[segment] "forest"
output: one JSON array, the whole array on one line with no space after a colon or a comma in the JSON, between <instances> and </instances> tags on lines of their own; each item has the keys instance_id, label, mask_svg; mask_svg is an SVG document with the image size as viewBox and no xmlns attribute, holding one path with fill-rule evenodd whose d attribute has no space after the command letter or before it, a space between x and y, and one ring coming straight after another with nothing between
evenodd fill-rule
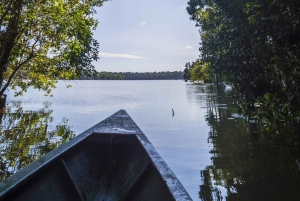
<instances>
[{"instance_id":1,"label":"forest","mask_svg":"<svg viewBox=\"0 0 300 201\"><path fill-rule=\"evenodd\" d=\"M82 75L80 79L83 80L170 80L170 79L174 80L179 79L183 79L183 72L181 71L177 71L171 72L167 71L164 71L160 72L98 72L91 76Z\"/></svg>"},{"instance_id":2,"label":"forest","mask_svg":"<svg viewBox=\"0 0 300 201\"><path fill-rule=\"evenodd\" d=\"M205 80L208 73L212 77L216 76L220 80L226 81L232 85L236 93L233 94L235 102L240 111L246 114L265 119L270 123L283 122L291 126L299 123L300 117L300 95L299 91L300 81L300 1L266 0L262 1L258 0L244 0L240 1L224 0L189 0L187 10L191 20L195 21L199 31L201 39L200 50L200 58L194 62L194 65L186 65L186 72L190 74L190 79L199 80ZM253 112L248 109L254 107L258 108Z\"/></svg>"}]
</instances>

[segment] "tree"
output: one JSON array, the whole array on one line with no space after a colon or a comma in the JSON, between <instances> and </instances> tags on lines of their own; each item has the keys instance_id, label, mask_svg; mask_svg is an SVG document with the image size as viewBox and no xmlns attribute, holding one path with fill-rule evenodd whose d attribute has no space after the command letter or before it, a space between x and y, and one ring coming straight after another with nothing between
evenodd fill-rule
<instances>
[{"instance_id":1,"label":"tree","mask_svg":"<svg viewBox=\"0 0 300 201\"><path fill-rule=\"evenodd\" d=\"M241 106L243 111L256 102L260 103L259 115L273 122L281 120L290 121L296 123L300 123L300 95L299 91L300 81L300 25L299 21L300 15L300 1L266 0L262 1L258 0L238 0L189 0L187 10L191 17L191 19L196 21L196 25L200 26L201 40L201 59L208 64L211 69L227 81L233 84L237 92L235 100Z\"/></svg>"},{"instance_id":2,"label":"tree","mask_svg":"<svg viewBox=\"0 0 300 201\"><path fill-rule=\"evenodd\" d=\"M188 80L192 79L191 78L190 70L191 66L190 62L188 62L185 64L185 68L183 72L184 72L183 79Z\"/></svg>"},{"instance_id":3,"label":"tree","mask_svg":"<svg viewBox=\"0 0 300 201\"><path fill-rule=\"evenodd\" d=\"M92 62L98 59L98 51L99 43L93 38L92 29L96 28L98 22L92 17L95 12L94 7L101 6L105 0L3 0L0 6L0 97L10 85L13 89L20 87L16 94L19 95L26 91L28 87L33 87L50 93L55 84L59 78L68 79L73 79L84 74L91 76L95 71Z\"/></svg>"},{"instance_id":4,"label":"tree","mask_svg":"<svg viewBox=\"0 0 300 201\"><path fill-rule=\"evenodd\" d=\"M191 76L190 73L189 69L186 67L183 72L184 72L183 79L188 80L189 80Z\"/></svg>"},{"instance_id":5,"label":"tree","mask_svg":"<svg viewBox=\"0 0 300 201\"><path fill-rule=\"evenodd\" d=\"M210 82L212 81L213 73L211 68L210 68L208 63L205 63L198 59L194 62L192 63L192 67L190 71L191 76L191 80L194 81Z\"/></svg>"}]
</instances>

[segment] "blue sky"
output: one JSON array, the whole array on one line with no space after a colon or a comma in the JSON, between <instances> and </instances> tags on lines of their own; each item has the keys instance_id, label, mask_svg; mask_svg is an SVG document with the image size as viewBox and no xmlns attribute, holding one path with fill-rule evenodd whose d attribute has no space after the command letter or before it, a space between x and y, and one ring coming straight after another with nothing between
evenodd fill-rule
<instances>
[{"instance_id":1,"label":"blue sky","mask_svg":"<svg viewBox=\"0 0 300 201\"><path fill-rule=\"evenodd\" d=\"M143 72L166 71L175 71L184 70L185 63L193 61L197 59L199 54L199 46L200 38L198 30L194 22L190 20L186 10L187 1L183 0L154 0L150 1L144 0L113 0L104 3L103 7L97 9L97 13L94 17L100 21L96 31L94 32L94 36L100 44L100 60L94 63L95 66L98 71L121 72Z\"/></svg>"}]
</instances>

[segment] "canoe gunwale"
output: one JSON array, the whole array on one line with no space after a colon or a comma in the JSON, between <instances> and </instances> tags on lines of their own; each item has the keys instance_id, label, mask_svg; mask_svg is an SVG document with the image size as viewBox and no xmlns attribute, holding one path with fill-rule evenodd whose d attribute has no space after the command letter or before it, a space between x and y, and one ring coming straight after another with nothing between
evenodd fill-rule
<instances>
[{"instance_id":1,"label":"canoe gunwale","mask_svg":"<svg viewBox=\"0 0 300 201\"><path fill-rule=\"evenodd\" d=\"M107 136L124 136L124 140L126 136L135 136L136 140L146 152L149 158L150 163L154 166L162 180L166 183L170 193L174 199L179 201L188 200L192 200L178 179L163 159L157 152L152 144L141 130L131 118L125 110L120 110L106 119L95 125L59 147L15 173L6 180L0 184L0 200L20 187L37 174L39 173L42 168L49 166L58 160L62 159L64 154L70 151L82 142L90 140L93 141L93 136L107 135Z\"/></svg>"}]
</instances>

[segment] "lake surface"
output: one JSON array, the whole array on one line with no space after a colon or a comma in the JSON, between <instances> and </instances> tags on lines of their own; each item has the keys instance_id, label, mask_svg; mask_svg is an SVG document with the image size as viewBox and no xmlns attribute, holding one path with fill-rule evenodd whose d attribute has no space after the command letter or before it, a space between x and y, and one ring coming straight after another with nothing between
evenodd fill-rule
<instances>
[{"instance_id":1,"label":"lake surface","mask_svg":"<svg viewBox=\"0 0 300 201\"><path fill-rule=\"evenodd\" d=\"M160 155L162 156L191 196L193 200L198 200L199 186L201 183L200 171L210 164L210 146L207 142L209 127L204 119L207 112L206 104L207 94L210 90L209 86L195 85L178 80L167 80L163 81L81 81L71 82L73 88L66 88L66 83L62 81L58 83L57 88L53 92L54 97L46 97L42 95L45 93L34 90L30 90L21 97L14 98L12 90L8 92L7 102L17 101L21 101L24 110L39 110L44 107L45 103L53 110L51 114L53 121L49 127L53 128L56 124L61 122L64 118L68 119L68 123L75 134L79 134L85 130L106 118L120 109L125 109L154 145ZM172 107L174 111L174 116L172 116Z\"/></svg>"},{"instance_id":2,"label":"lake surface","mask_svg":"<svg viewBox=\"0 0 300 201\"><path fill-rule=\"evenodd\" d=\"M12 90L8 92L7 102L10 106L7 113L2 118L2 133L0 137L1 167L5 166L7 170L5 175L2 171L0 175L2 179L15 171L68 140L74 135L77 135L121 109L125 109L153 144L157 151L162 156L191 196L193 200L260 200L297 200L300 196L300 161L299 136L294 128L283 128L276 130L260 130L265 124L255 122L237 114L231 107L231 101L226 88L219 88L218 95L215 85L198 85L184 82L180 80L166 80L164 81L81 81L71 82L73 88L67 88L67 83L60 81L53 93L54 97L45 97L43 92L30 90L22 97L14 98ZM33 141L38 146L32 146ZM22 158L17 154L27 156Z\"/></svg>"}]
</instances>

